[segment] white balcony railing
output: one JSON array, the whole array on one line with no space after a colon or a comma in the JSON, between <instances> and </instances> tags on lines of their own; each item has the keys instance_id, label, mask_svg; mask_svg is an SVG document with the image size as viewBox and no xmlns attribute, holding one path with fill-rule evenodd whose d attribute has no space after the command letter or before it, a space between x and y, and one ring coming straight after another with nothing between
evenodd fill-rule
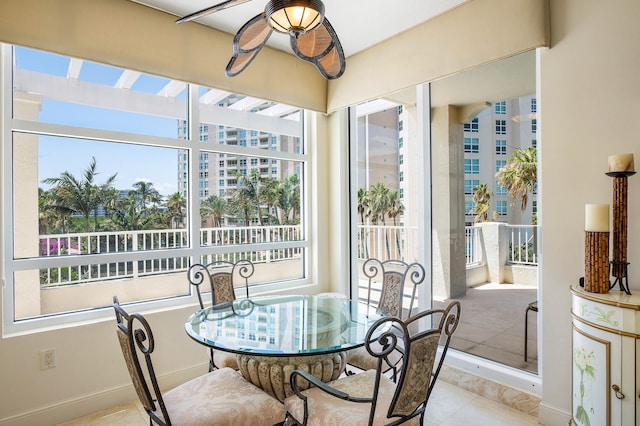
<instances>
[{"instance_id":1,"label":"white balcony railing","mask_svg":"<svg viewBox=\"0 0 640 426\"><path fill-rule=\"evenodd\" d=\"M142 231L104 232L45 235L40 235L40 257L111 253L127 253L189 247L187 230L149 230ZM114 279L130 278L148 275L186 271L190 260L185 256L135 261L120 261L91 265L69 265L40 269L40 284L45 287L93 282ZM400 259L410 263L418 260L418 248L417 227L364 225L358 227L358 258ZM205 246L237 245L294 241L299 241L301 237L300 225L285 226L263 226L205 228L201 230L201 244ZM507 225L509 236L509 264L537 265L537 240L536 225ZM264 250L237 250L233 253L205 255L201 261L207 263L217 260L236 261L247 258L256 263L268 263L272 261L300 258L303 249L298 246ZM483 255L482 230L478 225L465 228L466 263L468 267L482 264Z\"/></svg>"},{"instance_id":2,"label":"white balcony railing","mask_svg":"<svg viewBox=\"0 0 640 426\"><path fill-rule=\"evenodd\" d=\"M509 238L509 263L513 264L530 265L537 265L538 261L537 227L537 225L508 225L506 226Z\"/></svg>"},{"instance_id":3,"label":"white balcony railing","mask_svg":"<svg viewBox=\"0 0 640 426\"><path fill-rule=\"evenodd\" d=\"M56 257L73 255L127 253L189 247L187 230L145 230L139 231L105 232L45 235L40 235L40 257ZM68 265L40 269L40 282L43 287L87 283L112 279L132 278L157 274L186 271L190 265L186 255L159 259L152 259L136 261L118 261L88 265ZM300 225L293 226L265 226L205 228L201 230L201 244L206 246L217 245L238 245L277 242L296 241L300 240ZM262 250L238 250L232 253L204 255L200 262L207 263L218 260L237 261L241 259L250 259L255 263L266 263L276 260L300 258L303 249L299 247L282 248Z\"/></svg>"}]
</instances>

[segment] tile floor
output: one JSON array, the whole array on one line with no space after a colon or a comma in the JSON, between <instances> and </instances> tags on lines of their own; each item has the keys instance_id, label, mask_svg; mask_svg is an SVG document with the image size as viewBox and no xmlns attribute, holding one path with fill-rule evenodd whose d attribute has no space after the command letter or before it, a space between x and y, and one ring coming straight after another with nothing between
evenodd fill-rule
<instances>
[{"instance_id":1,"label":"tile floor","mask_svg":"<svg viewBox=\"0 0 640 426\"><path fill-rule=\"evenodd\" d=\"M439 380L429 403L428 414L425 420L425 426L455 426L459 425L472 426L521 426L538 425L537 419L522 412L456 387ZM138 402L127 404L110 408L61 424L63 426L82 426L86 425L105 426L145 426L149 424L148 418Z\"/></svg>"},{"instance_id":2,"label":"tile floor","mask_svg":"<svg viewBox=\"0 0 640 426\"><path fill-rule=\"evenodd\" d=\"M537 351L537 312L530 311L528 317L528 336L527 361L524 360L524 338L525 312L528 304L537 299L537 287L523 284L501 284L489 283L468 288L465 295L455 300L460 301L462 314L460 324L452 340L451 347L455 349L526 371L536 373L538 360ZM450 299L434 301L434 306L439 307L447 305Z\"/></svg>"}]
</instances>

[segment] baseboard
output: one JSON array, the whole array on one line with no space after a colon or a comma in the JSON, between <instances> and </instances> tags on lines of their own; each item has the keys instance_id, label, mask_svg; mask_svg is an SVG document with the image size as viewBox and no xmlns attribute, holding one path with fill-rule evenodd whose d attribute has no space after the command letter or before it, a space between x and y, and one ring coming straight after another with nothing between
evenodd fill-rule
<instances>
[{"instance_id":1,"label":"baseboard","mask_svg":"<svg viewBox=\"0 0 640 426\"><path fill-rule=\"evenodd\" d=\"M478 376L468 371L448 365L444 365L439 376L439 380L445 381L458 387L523 412L534 417L538 417L538 409L541 401L539 396L529 393L483 377Z\"/></svg>"},{"instance_id":2,"label":"baseboard","mask_svg":"<svg viewBox=\"0 0 640 426\"><path fill-rule=\"evenodd\" d=\"M61 423L108 408L127 403L137 399L132 383L128 383L108 389L103 390L76 398L58 402L49 406L41 407L10 417L0 419L0 426L20 426L45 425ZM180 370L159 375L158 379L163 387L171 388L207 372L208 364L203 363Z\"/></svg>"},{"instance_id":3,"label":"baseboard","mask_svg":"<svg viewBox=\"0 0 640 426\"><path fill-rule=\"evenodd\" d=\"M564 426L571 425L571 414L569 413L547 405L542 401L539 407L539 424L547 426Z\"/></svg>"}]
</instances>

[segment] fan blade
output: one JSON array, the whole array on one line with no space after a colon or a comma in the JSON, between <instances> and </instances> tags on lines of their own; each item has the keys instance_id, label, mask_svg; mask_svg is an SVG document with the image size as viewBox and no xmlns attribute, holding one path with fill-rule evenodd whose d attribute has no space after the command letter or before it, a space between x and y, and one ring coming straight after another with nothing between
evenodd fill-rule
<instances>
[{"instance_id":1,"label":"fan blade","mask_svg":"<svg viewBox=\"0 0 640 426\"><path fill-rule=\"evenodd\" d=\"M234 37L233 46L233 54L226 68L225 72L228 77L234 77L244 70L258 54L266 43L273 30L269 25L266 18L266 14L263 12L250 20L240 29Z\"/></svg>"},{"instance_id":2,"label":"fan blade","mask_svg":"<svg viewBox=\"0 0 640 426\"><path fill-rule=\"evenodd\" d=\"M291 35L291 45L294 52L299 58L314 64L326 79L335 79L340 77L344 72L346 65L343 49L335 31L325 16L321 25L310 31L298 37Z\"/></svg>"},{"instance_id":3,"label":"fan blade","mask_svg":"<svg viewBox=\"0 0 640 426\"><path fill-rule=\"evenodd\" d=\"M185 16L177 20L176 19L176 24L184 23L215 12L250 1L251 0L227 0L220 3Z\"/></svg>"}]
</instances>

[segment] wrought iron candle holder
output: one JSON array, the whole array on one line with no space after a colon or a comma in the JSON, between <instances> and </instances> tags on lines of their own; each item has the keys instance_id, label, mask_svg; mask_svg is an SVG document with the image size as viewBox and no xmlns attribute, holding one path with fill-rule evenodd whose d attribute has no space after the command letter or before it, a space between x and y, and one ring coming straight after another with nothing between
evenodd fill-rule
<instances>
[{"instance_id":1,"label":"wrought iron candle holder","mask_svg":"<svg viewBox=\"0 0 640 426\"><path fill-rule=\"evenodd\" d=\"M619 284L620 290L630 295L628 280L627 241L628 219L627 211L628 197L628 177L636 173L633 171L613 171L605 174L613 178L613 213L612 259L610 263L610 271L611 275L615 279L610 283L609 290Z\"/></svg>"}]
</instances>

